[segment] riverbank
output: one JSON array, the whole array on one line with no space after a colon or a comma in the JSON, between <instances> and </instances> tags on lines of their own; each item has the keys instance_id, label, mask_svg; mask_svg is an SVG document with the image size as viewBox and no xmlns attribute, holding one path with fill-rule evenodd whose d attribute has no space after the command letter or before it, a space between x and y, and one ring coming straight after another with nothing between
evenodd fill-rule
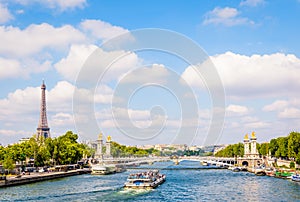
<instances>
[{"instance_id":1,"label":"riverbank","mask_svg":"<svg viewBox=\"0 0 300 202\"><path fill-rule=\"evenodd\" d=\"M32 173L29 175L19 175L21 176L17 178L15 177L7 177L3 179L0 179L0 187L5 187L14 186L32 183L48 180L66 177L83 174L90 173L90 170L88 169L79 169L75 170L71 170L66 172L59 172L39 173Z\"/></svg>"}]
</instances>

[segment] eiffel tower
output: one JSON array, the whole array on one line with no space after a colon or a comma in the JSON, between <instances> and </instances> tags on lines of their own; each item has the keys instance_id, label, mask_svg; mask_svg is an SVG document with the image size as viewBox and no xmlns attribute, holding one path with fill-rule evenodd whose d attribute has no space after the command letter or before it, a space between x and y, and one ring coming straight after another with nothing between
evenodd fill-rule
<instances>
[{"instance_id":1,"label":"eiffel tower","mask_svg":"<svg viewBox=\"0 0 300 202\"><path fill-rule=\"evenodd\" d=\"M50 127L49 129L47 121L46 106L46 94L45 96L46 85L44 83L44 79L43 82L41 86L41 98L40 113L40 117L38 126L37 131L37 138L40 139L42 137L46 138L50 137Z\"/></svg>"}]
</instances>

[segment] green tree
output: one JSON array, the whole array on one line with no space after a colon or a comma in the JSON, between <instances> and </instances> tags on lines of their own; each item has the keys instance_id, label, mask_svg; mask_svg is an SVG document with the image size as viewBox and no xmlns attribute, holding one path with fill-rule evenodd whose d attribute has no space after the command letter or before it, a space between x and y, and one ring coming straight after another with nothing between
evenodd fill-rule
<instances>
[{"instance_id":1,"label":"green tree","mask_svg":"<svg viewBox=\"0 0 300 202\"><path fill-rule=\"evenodd\" d=\"M269 154L269 143L264 143L260 144L260 146L258 150L259 154L265 156Z\"/></svg>"},{"instance_id":2,"label":"green tree","mask_svg":"<svg viewBox=\"0 0 300 202\"><path fill-rule=\"evenodd\" d=\"M225 148L219 151L215 154L215 156L220 157L232 157L243 156L244 154L244 147L243 143L236 143L238 144L229 145Z\"/></svg>"},{"instance_id":3,"label":"green tree","mask_svg":"<svg viewBox=\"0 0 300 202\"><path fill-rule=\"evenodd\" d=\"M275 157L280 158L278 157L285 158L288 156L288 141L287 137L279 137L278 139L277 137L278 148L276 152L275 153Z\"/></svg>"},{"instance_id":4,"label":"green tree","mask_svg":"<svg viewBox=\"0 0 300 202\"><path fill-rule=\"evenodd\" d=\"M75 163L83 157L84 149L77 141L78 137L78 135L73 133L72 131L68 131L66 134L54 139L52 154L50 152L50 155L54 160L57 164L66 164Z\"/></svg>"},{"instance_id":5,"label":"green tree","mask_svg":"<svg viewBox=\"0 0 300 202\"><path fill-rule=\"evenodd\" d=\"M15 168L15 162L10 155L6 155L4 159L2 165L3 163L3 168L8 170L9 173L11 173L9 172Z\"/></svg>"},{"instance_id":6,"label":"green tree","mask_svg":"<svg viewBox=\"0 0 300 202\"><path fill-rule=\"evenodd\" d=\"M279 147L278 144L277 139L271 139L270 143L269 144L269 151L270 151L272 156L275 156L275 154Z\"/></svg>"},{"instance_id":7,"label":"green tree","mask_svg":"<svg viewBox=\"0 0 300 202\"><path fill-rule=\"evenodd\" d=\"M295 159L298 163L300 160L300 159L297 159L297 155L299 154L300 148L300 133L296 132L291 132L288 137L288 157L291 158Z\"/></svg>"},{"instance_id":8,"label":"green tree","mask_svg":"<svg viewBox=\"0 0 300 202\"><path fill-rule=\"evenodd\" d=\"M4 147L2 146L0 146L0 163L4 160L5 152L6 152Z\"/></svg>"}]
</instances>

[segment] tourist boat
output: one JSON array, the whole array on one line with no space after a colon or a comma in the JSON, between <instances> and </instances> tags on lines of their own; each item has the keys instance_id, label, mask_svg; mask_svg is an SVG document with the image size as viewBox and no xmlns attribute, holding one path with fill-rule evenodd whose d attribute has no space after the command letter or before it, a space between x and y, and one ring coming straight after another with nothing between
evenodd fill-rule
<instances>
[{"instance_id":1,"label":"tourist boat","mask_svg":"<svg viewBox=\"0 0 300 202\"><path fill-rule=\"evenodd\" d=\"M91 174L96 175L104 175L116 173L117 170L115 166L113 165L106 165L94 164L93 166L92 164L91 170Z\"/></svg>"},{"instance_id":2,"label":"tourist boat","mask_svg":"<svg viewBox=\"0 0 300 202\"><path fill-rule=\"evenodd\" d=\"M124 188L144 189L153 189L162 184L166 180L166 176L162 174L160 174L158 170L150 170L152 171L141 172L143 173L130 174L128 178L126 183L124 184Z\"/></svg>"},{"instance_id":3,"label":"tourist boat","mask_svg":"<svg viewBox=\"0 0 300 202\"><path fill-rule=\"evenodd\" d=\"M300 175L299 174L296 174L292 175L291 180L292 178L292 181L300 182Z\"/></svg>"}]
</instances>

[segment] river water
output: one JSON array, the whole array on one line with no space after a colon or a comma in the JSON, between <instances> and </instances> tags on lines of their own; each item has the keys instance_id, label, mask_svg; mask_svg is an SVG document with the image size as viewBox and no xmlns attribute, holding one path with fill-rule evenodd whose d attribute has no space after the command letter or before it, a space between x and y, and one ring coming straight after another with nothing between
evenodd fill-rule
<instances>
[{"instance_id":1,"label":"river water","mask_svg":"<svg viewBox=\"0 0 300 202\"><path fill-rule=\"evenodd\" d=\"M254 201L300 201L300 183L266 176L255 176L254 174L246 172L234 172L224 169L190 169L193 168L201 168L197 162L186 162L181 162L179 166L173 166L171 162L163 162L156 163L151 166L147 165L142 166L137 169L130 169L125 172L112 175L96 176L88 174L63 178L14 187L0 188L0 201L171 201ZM146 170L148 168L158 168L163 169L159 172L166 174L167 178L166 182L154 190L124 190L122 186L130 173L133 173Z\"/></svg>"}]
</instances>

